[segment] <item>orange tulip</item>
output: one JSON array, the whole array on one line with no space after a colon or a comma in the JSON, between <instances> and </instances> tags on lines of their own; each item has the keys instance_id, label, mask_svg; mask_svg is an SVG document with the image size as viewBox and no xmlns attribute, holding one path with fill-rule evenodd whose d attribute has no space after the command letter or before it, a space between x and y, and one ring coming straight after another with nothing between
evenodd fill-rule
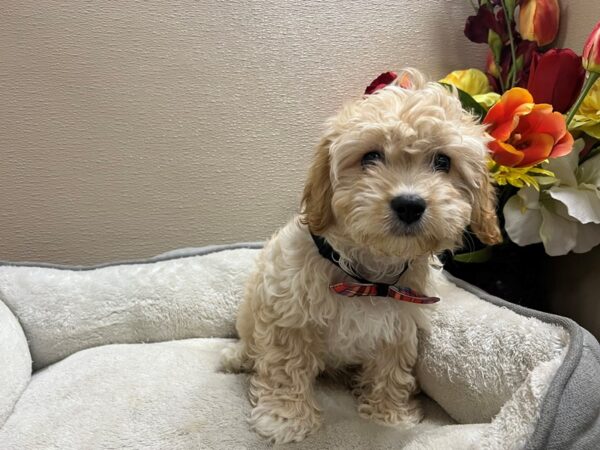
<instances>
[{"instance_id":1,"label":"orange tulip","mask_svg":"<svg viewBox=\"0 0 600 450\"><path fill-rule=\"evenodd\" d=\"M519 17L519 30L522 37L527 40L536 42L540 46L544 46L551 43L556 37L559 27L559 18L560 12L558 0L525 0L521 2Z\"/></svg>"},{"instance_id":2,"label":"orange tulip","mask_svg":"<svg viewBox=\"0 0 600 450\"><path fill-rule=\"evenodd\" d=\"M600 73L600 20L595 26L585 42L582 56L583 66L588 72Z\"/></svg>"},{"instance_id":3,"label":"orange tulip","mask_svg":"<svg viewBox=\"0 0 600 450\"><path fill-rule=\"evenodd\" d=\"M526 90L521 88L513 88L505 93L498 102L488 112L482 123L488 125L488 131L495 140L488 144L493 161L501 165L511 167L526 167L535 165L549 158L554 158L566 155L571 151L573 144L573 137L567 130L563 115L552 111L552 106L548 104L534 104L532 95Z\"/></svg>"}]
</instances>

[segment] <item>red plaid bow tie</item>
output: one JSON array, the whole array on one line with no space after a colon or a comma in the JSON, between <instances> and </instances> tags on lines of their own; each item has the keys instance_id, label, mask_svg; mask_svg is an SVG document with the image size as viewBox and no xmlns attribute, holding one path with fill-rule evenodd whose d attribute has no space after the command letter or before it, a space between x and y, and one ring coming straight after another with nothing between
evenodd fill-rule
<instances>
[{"instance_id":1,"label":"red plaid bow tie","mask_svg":"<svg viewBox=\"0 0 600 450\"><path fill-rule=\"evenodd\" d=\"M396 300L420 304L432 304L440 301L439 297L429 297L423 296L414 291L409 288L399 288L391 285L372 283L362 283L343 282L330 285L330 289L334 292L338 294L350 297L361 296L377 296L390 297Z\"/></svg>"}]
</instances>

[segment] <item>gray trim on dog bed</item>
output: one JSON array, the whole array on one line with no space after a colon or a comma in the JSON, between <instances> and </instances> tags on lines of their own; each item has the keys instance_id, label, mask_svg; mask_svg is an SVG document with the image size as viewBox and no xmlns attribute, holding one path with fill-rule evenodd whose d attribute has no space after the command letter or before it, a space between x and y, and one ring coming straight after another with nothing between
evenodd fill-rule
<instances>
[{"instance_id":1,"label":"gray trim on dog bed","mask_svg":"<svg viewBox=\"0 0 600 450\"><path fill-rule=\"evenodd\" d=\"M167 252L153 257L136 260L128 260L90 265L68 265L37 262L13 262L0 260L0 266L29 267L35 267L57 269L63 270L80 271L94 270L109 267L125 265L149 264L157 262L195 256L200 256L225 250L244 248L253 249L259 249L263 247L264 242L250 242L246 243L227 244L219 245L213 245L197 248L186 248Z\"/></svg>"},{"instance_id":2,"label":"gray trim on dog bed","mask_svg":"<svg viewBox=\"0 0 600 450\"><path fill-rule=\"evenodd\" d=\"M447 277L459 287L495 305L508 308L523 316L536 318L544 322L562 326L570 335L570 343L563 363L557 371L547 392L541 407L540 417L533 433L526 444L525 449L600 449L600 346L593 336L570 319L529 309L506 301L488 294L474 286L447 273ZM87 266L76 266L23 262L19 263L0 261L0 265L38 267L81 271L121 265L145 264L182 258L200 256L221 251L241 248L258 249L264 245L260 242L209 246L200 248L191 248L172 251L151 258Z\"/></svg>"}]
</instances>

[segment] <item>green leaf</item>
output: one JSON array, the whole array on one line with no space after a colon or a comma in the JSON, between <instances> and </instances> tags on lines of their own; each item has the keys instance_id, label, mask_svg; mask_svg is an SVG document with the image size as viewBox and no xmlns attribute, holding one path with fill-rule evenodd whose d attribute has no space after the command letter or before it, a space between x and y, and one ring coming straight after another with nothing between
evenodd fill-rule
<instances>
[{"instance_id":1,"label":"green leaf","mask_svg":"<svg viewBox=\"0 0 600 450\"><path fill-rule=\"evenodd\" d=\"M473 97L466 92L459 89L452 85L445 83L439 83L442 85L449 89L449 90L456 89L458 93L459 99L464 109L477 117L479 121L482 121L486 114L485 108L475 101Z\"/></svg>"},{"instance_id":2,"label":"green leaf","mask_svg":"<svg viewBox=\"0 0 600 450\"><path fill-rule=\"evenodd\" d=\"M557 182L557 178L548 176L535 176L536 180L537 180L539 185L543 188L547 186L551 186L555 184Z\"/></svg>"},{"instance_id":3,"label":"green leaf","mask_svg":"<svg viewBox=\"0 0 600 450\"><path fill-rule=\"evenodd\" d=\"M509 21L513 22L512 21L514 17L514 13L516 6L516 0L505 0L503 1L508 17Z\"/></svg>"},{"instance_id":4,"label":"green leaf","mask_svg":"<svg viewBox=\"0 0 600 450\"><path fill-rule=\"evenodd\" d=\"M488 246L476 251L454 255L453 260L464 263L482 263L486 262L490 260L492 256L492 246Z\"/></svg>"},{"instance_id":5,"label":"green leaf","mask_svg":"<svg viewBox=\"0 0 600 450\"><path fill-rule=\"evenodd\" d=\"M488 45L490 48L494 57L494 60L498 66L500 66L501 58L501 53L504 45L500 37L497 33L490 29L488 32Z\"/></svg>"},{"instance_id":6,"label":"green leaf","mask_svg":"<svg viewBox=\"0 0 600 450\"><path fill-rule=\"evenodd\" d=\"M522 55L520 56L518 56L515 64L517 72L523 69L524 59Z\"/></svg>"}]
</instances>

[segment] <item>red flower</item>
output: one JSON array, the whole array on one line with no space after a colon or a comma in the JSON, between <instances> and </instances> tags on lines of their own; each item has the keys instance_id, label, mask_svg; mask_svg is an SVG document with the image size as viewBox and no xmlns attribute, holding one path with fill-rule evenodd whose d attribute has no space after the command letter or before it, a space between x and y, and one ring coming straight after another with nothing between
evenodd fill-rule
<instances>
[{"instance_id":1,"label":"red flower","mask_svg":"<svg viewBox=\"0 0 600 450\"><path fill-rule=\"evenodd\" d=\"M566 155L572 150L573 138L566 128L564 116L557 112L552 112L552 106L547 104L534 104L532 95L526 90L521 88L513 88L505 93L498 102L488 112L482 123L489 125L488 131L495 140L488 144L494 161L499 164L510 167L526 167L535 165L549 158L554 158Z\"/></svg>"},{"instance_id":2,"label":"red flower","mask_svg":"<svg viewBox=\"0 0 600 450\"><path fill-rule=\"evenodd\" d=\"M519 24L520 33L523 38L527 40L534 41L541 47L551 43L555 38L558 32L560 11L558 0L523 0L520 5Z\"/></svg>"},{"instance_id":3,"label":"red flower","mask_svg":"<svg viewBox=\"0 0 600 450\"><path fill-rule=\"evenodd\" d=\"M585 42L583 52L583 65L585 69L590 72L600 73L600 20L595 26Z\"/></svg>"},{"instance_id":4,"label":"red flower","mask_svg":"<svg viewBox=\"0 0 600 450\"><path fill-rule=\"evenodd\" d=\"M552 49L543 54L536 53L532 61L527 88L532 95L535 103L551 103L555 110L563 113L567 112L576 100L585 79L585 71L581 64L581 58L569 49Z\"/></svg>"},{"instance_id":5,"label":"red flower","mask_svg":"<svg viewBox=\"0 0 600 450\"><path fill-rule=\"evenodd\" d=\"M395 72L391 71L380 74L375 80L374 79L371 83L365 90L365 95L370 95L377 91L377 90L381 89L395 81L398 75Z\"/></svg>"},{"instance_id":6,"label":"red flower","mask_svg":"<svg viewBox=\"0 0 600 450\"><path fill-rule=\"evenodd\" d=\"M489 33L490 30L494 31L500 38L503 43L507 41L508 37L506 23L503 9L497 8L494 11L493 4L491 9L486 5L481 5L475 15L468 17L464 29L464 33L467 38L473 42L478 43L488 43Z\"/></svg>"}]
</instances>

